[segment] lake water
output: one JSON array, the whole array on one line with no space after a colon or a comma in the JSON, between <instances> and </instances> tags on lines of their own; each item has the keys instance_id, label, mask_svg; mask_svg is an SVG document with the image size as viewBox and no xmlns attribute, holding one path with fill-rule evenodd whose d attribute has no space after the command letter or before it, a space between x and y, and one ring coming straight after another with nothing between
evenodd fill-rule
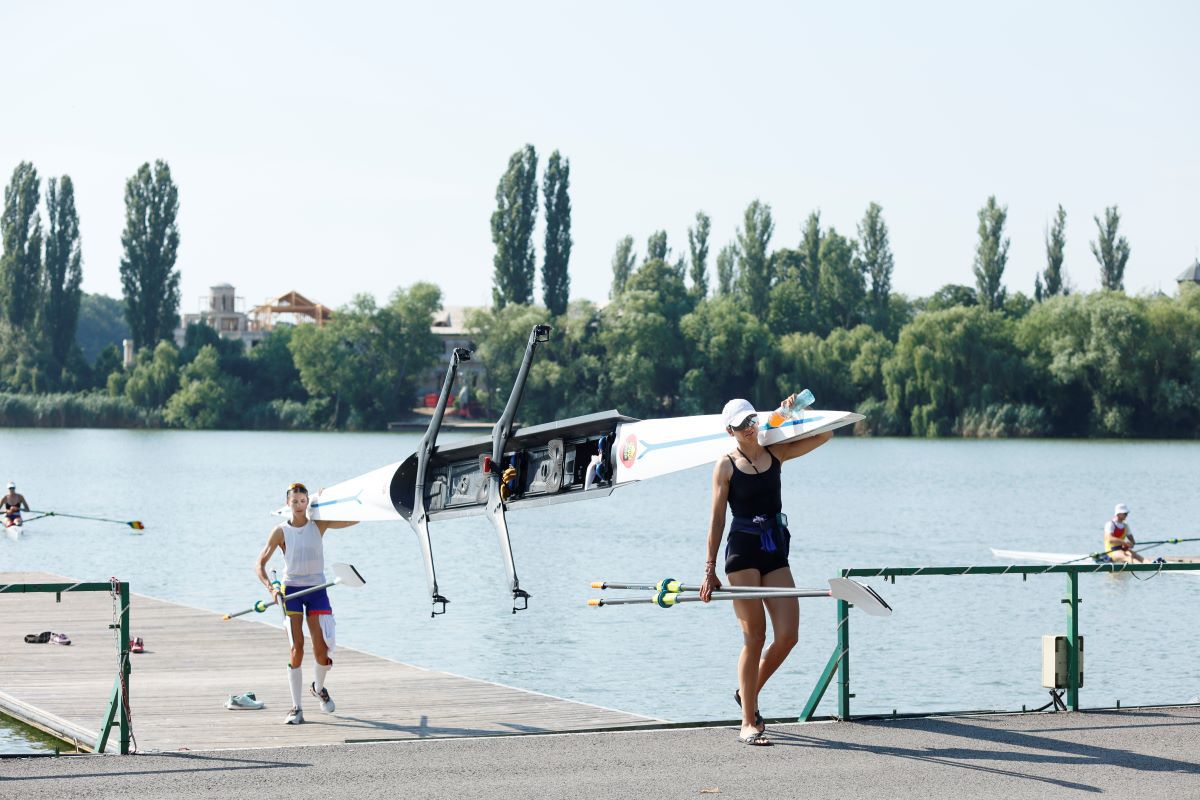
<instances>
[{"instance_id":1,"label":"lake water","mask_svg":"<svg viewBox=\"0 0 1200 800\"><path fill-rule=\"evenodd\" d=\"M611 497L509 514L521 586L533 595L529 610L513 616L494 534L482 517L433 523L433 543L440 589L452 601L447 614L431 620L419 548L405 523L368 523L326 535L326 560L353 562L368 581L363 590L333 590L340 643L413 664L672 720L732 719L740 634L729 605L587 608L591 580L654 581L664 577L697 580L702 571L709 504L710 468L700 468L618 490ZM792 566L799 585L818 586L843 567L993 564L989 546L1073 553L1100 549L1103 524L1117 501L1130 503L1135 534L1142 540L1200 535L1200 494L1195 490L1200 443L869 439L840 438L784 468L784 502L793 526ZM409 455L419 435L65 430L0 431L3 471L37 508L145 521L146 533L136 536L122 526L55 518L28 523L23 540L0 539L0 571L41 570L85 580L129 579L135 592L220 612L243 609L264 595L253 568L290 480L326 486ZM1048 698L1040 679L1040 636L1066 632L1065 576L900 578L895 585L871 581L897 611L887 620L854 614L852 626L854 713L1040 707ZM1082 576L1082 632L1087 639L1084 706L1186 702L1200 693L1200 659L1192 646L1200 577L1165 574L1150 578ZM835 607L828 600L804 600L800 644L760 699L766 716L796 715L801 709L835 644ZM0 627L0 683L5 650L21 646L21 633ZM264 627L263 647L285 649L278 635ZM831 689L818 713L832 713L836 696ZM19 746L0 737L0 750Z\"/></svg>"}]
</instances>

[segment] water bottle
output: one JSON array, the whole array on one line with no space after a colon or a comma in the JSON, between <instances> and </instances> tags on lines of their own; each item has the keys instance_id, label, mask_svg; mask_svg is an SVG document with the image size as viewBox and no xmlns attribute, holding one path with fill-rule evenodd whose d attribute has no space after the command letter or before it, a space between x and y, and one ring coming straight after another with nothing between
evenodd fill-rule
<instances>
[{"instance_id":1,"label":"water bottle","mask_svg":"<svg viewBox=\"0 0 1200 800\"><path fill-rule=\"evenodd\" d=\"M789 407L782 405L770 414L764 428L766 429L782 427L788 420L801 416L804 410L816 401L810 390L805 389L797 394L793 405Z\"/></svg>"}]
</instances>

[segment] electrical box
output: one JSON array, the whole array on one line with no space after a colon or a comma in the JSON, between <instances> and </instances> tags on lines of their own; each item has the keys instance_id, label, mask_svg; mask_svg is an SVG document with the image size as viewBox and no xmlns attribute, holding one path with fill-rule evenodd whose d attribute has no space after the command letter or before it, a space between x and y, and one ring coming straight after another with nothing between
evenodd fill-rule
<instances>
[{"instance_id":1,"label":"electrical box","mask_svg":"<svg viewBox=\"0 0 1200 800\"><path fill-rule=\"evenodd\" d=\"M1043 686L1047 688L1059 689L1068 688L1068 667L1067 636L1042 635L1042 676ZM1077 639L1078 645L1078 679L1077 686L1082 687L1084 683L1084 638L1080 635Z\"/></svg>"}]
</instances>

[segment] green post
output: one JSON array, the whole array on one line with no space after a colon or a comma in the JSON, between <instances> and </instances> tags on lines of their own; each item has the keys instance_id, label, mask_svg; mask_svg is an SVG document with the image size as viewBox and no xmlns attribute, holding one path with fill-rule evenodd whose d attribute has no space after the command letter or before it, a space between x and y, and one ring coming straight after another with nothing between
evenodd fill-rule
<instances>
[{"instance_id":1,"label":"green post","mask_svg":"<svg viewBox=\"0 0 1200 800\"><path fill-rule=\"evenodd\" d=\"M120 705L120 754L129 754L131 726L128 711L131 705L128 695L130 683L129 677L131 672L129 659L130 651L130 620L129 616L130 592L128 582L122 581L120 585L120 601L121 605L120 624L120 648L124 690Z\"/></svg>"},{"instance_id":2,"label":"green post","mask_svg":"<svg viewBox=\"0 0 1200 800\"><path fill-rule=\"evenodd\" d=\"M838 648L840 652L840 663L838 667L838 717L842 720L848 720L850 716L850 700L852 696L850 692L849 641L849 603L839 599L836 604L836 610L838 622Z\"/></svg>"},{"instance_id":3,"label":"green post","mask_svg":"<svg viewBox=\"0 0 1200 800\"><path fill-rule=\"evenodd\" d=\"M1067 654L1068 684L1067 704L1071 711L1079 711L1079 700L1078 669L1079 657L1078 652L1079 618L1078 573L1074 571L1068 573L1069 589L1069 597L1067 601L1069 608L1069 613L1067 639Z\"/></svg>"}]
</instances>

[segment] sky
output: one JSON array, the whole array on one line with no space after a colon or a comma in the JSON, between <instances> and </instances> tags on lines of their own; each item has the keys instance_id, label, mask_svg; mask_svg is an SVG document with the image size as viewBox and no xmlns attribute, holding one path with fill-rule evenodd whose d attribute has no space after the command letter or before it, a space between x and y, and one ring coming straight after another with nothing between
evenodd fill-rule
<instances>
[{"instance_id":1,"label":"sky","mask_svg":"<svg viewBox=\"0 0 1200 800\"><path fill-rule=\"evenodd\" d=\"M895 257L894 290L920 297L947 283L971 284L978 211L992 194L1008 209L1009 260L1004 284L1029 295L1045 260L1045 232L1059 203L1067 212L1065 272L1078 291L1098 289L1099 269L1088 248L1106 206L1118 205L1132 251L1125 277L1127 291L1175 291L1175 279L1200 253L1200 45L1200 4L1083 2L609 2L595 5L552 2L208 2L4 3L0 7L0 45L7 79L0 123L0 176L29 160L44 178L69 174L77 187L86 291L118 297L125 182L143 162L166 159L178 186L182 312L195 312L211 285L232 282L249 307L292 289L334 308L365 292L380 300L421 279L439 284L447 305L490 304L494 248L489 226L496 186L511 154L530 143L544 163L556 148L570 163L572 215L571 297L605 301L616 243L631 234L641 255L651 232L666 230L673 255L686 252L688 227L701 209L712 217L710 283L717 249L734 238L746 206L755 198L771 206L776 227L772 247L796 246L808 213L852 236L870 201L882 205Z\"/></svg>"}]
</instances>

